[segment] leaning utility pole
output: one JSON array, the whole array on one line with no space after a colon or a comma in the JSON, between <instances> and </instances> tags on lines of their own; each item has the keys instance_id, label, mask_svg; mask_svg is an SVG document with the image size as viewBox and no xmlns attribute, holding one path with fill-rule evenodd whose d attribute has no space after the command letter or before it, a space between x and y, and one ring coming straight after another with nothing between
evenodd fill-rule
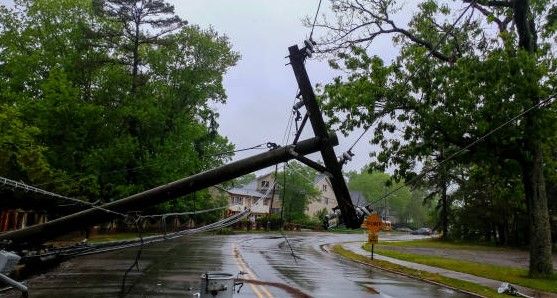
<instances>
[{"instance_id":1,"label":"leaning utility pole","mask_svg":"<svg viewBox=\"0 0 557 298\"><path fill-rule=\"evenodd\" d=\"M306 46L300 50L296 45L289 48L289 58L296 77L307 113L297 134L293 144L278 148L185 178L125 198L59 218L46 223L33 226L20 230L5 233L0 235L0 246L7 248L14 248L21 249L38 245L58 236L119 217L123 216L131 210L138 210L165 202L270 166L296 159L328 175L346 226L352 228L358 228L361 224L353 205L340 166L332 147L338 145L338 140L334 134L329 134L323 119L304 65L304 60L312 54L312 42L306 42ZM315 136L316 137L298 142L302 130L309 117ZM324 162L324 167L304 156L320 151Z\"/></svg>"},{"instance_id":2,"label":"leaning utility pole","mask_svg":"<svg viewBox=\"0 0 557 298\"><path fill-rule=\"evenodd\" d=\"M310 56L313 51L313 46L312 41L305 41L305 48L299 49L297 45L289 47L289 59L297 81L310 122L316 137L326 139L329 135L327 128L324 121L304 64L305 59ZM349 192L342 173L342 169L334 151L333 146L329 145L323 147L320 151L325 165L325 169L330 179L345 225L350 228L359 228L361 223L351 200ZM298 159L310 166L312 165Z\"/></svg>"},{"instance_id":3,"label":"leaning utility pole","mask_svg":"<svg viewBox=\"0 0 557 298\"><path fill-rule=\"evenodd\" d=\"M116 213L106 212L113 211L124 214L130 210L138 210L165 202L250 173L276 164L288 161L294 158L293 152L303 155L314 153L326 146L339 145L335 135L322 138L317 137L302 141L296 144L278 148L216 168L136 194L116 201L105 204L96 208L92 208L56 219L43 224L35 225L24 229L8 232L0 235L0 244L7 242L4 246L10 248L21 248L36 245L64 234L119 217Z\"/></svg>"}]
</instances>

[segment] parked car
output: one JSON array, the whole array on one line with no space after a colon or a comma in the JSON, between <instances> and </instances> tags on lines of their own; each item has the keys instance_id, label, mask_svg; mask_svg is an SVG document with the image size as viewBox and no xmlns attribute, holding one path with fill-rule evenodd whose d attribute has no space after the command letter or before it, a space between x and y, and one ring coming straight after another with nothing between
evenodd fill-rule
<instances>
[{"instance_id":1,"label":"parked car","mask_svg":"<svg viewBox=\"0 0 557 298\"><path fill-rule=\"evenodd\" d=\"M416 230L411 232L411 234L416 235L430 235L432 234L432 230L429 228L420 228Z\"/></svg>"},{"instance_id":2,"label":"parked car","mask_svg":"<svg viewBox=\"0 0 557 298\"><path fill-rule=\"evenodd\" d=\"M382 231L391 231L392 229L392 225L390 221L388 220L384 220L382 226Z\"/></svg>"},{"instance_id":3,"label":"parked car","mask_svg":"<svg viewBox=\"0 0 557 298\"><path fill-rule=\"evenodd\" d=\"M414 232L415 231L408 227L400 227L395 229L397 230L395 231L410 233Z\"/></svg>"}]
</instances>

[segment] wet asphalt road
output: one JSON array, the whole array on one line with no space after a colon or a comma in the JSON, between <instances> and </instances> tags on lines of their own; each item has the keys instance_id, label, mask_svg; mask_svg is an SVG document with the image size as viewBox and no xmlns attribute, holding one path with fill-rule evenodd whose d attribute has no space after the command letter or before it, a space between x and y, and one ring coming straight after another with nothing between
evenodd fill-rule
<instances>
[{"instance_id":1,"label":"wet asphalt road","mask_svg":"<svg viewBox=\"0 0 557 298\"><path fill-rule=\"evenodd\" d=\"M365 241L366 236L361 234L293 233L286 236L296 256L295 261L285 239L279 234L251 234L224 236L201 235L148 246L143 249L140 261L140 271L132 270L128 276L124 291L128 293L125 297L192 297L199 287L200 275L207 271L222 271L236 274L241 271L246 272L244 279L255 279L273 284L246 284L235 297L292 297L295 292L315 297L463 297L467 295L445 288L389 273L344 260L326 251L326 244L351 241ZM122 276L135 259L137 248L76 258L66 262L49 272L29 280L31 297L113 297L122 296ZM382 239L402 237L394 235L384 235Z\"/></svg>"}]
</instances>

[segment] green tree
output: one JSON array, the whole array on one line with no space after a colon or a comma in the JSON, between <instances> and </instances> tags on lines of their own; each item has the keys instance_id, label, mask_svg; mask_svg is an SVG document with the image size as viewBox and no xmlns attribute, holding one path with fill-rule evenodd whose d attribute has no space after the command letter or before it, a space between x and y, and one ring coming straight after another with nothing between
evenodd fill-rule
<instances>
[{"instance_id":1,"label":"green tree","mask_svg":"<svg viewBox=\"0 0 557 298\"><path fill-rule=\"evenodd\" d=\"M36 135L40 132L36 127L26 126L21 118L21 114L15 106L10 106L2 104L0 107L0 126L2 133L0 136L0 172L4 175L16 180L30 181L36 183L41 183L53 178L50 167L44 155L45 148L36 141Z\"/></svg>"},{"instance_id":2,"label":"green tree","mask_svg":"<svg viewBox=\"0 0 557 298\"><path fill-rule=\"evenodd\" d=\"M22 138L36 157L17 168L0 166L1 174L28 182L38 182L42 188L85 199L110 201L217 166L230 159L233 146L226 138L218 134L218 114L211 106L211 102L225 103L227 98L222 82L224 73L238 61L239 55L232 51L228 39L211 29L204 30L196 26L187 26L173 14L173 8L162 1L107 1L102 3L83 0L52 1L48 0L17 0L14 8L0 7L0 96L1 114L10 119L5 125L9 130L0 132L0 139ZM191 207L186 203L191 197L184 197L171 204L159 206L161 210ZM7 156L22 155L18 148L1 145ZM117 19L118 13L140 17L138 28L129 18ZM40 164L42 175L26 173L24 168L35 167ZM126 28L139 29L139 34L126 32ZM130 87L137 88L135 96L130 96ZM105 14L99 14L99 4L103 7Z\"/></svg>"},{"instance_id":3,"label":"green tree","mask_svg":"<svg viewBox=\"0 0 557 298\"><path fill-rule=\"evenodd\" d=\"M398 217L401 223L409 224L422 225L427 222L427 208L421 204L424 197L416 197L410 188L405 186L403 182L394 182L391 176L387 173L375 172L370 173L365 169L358 173L353 172L349 174L348 186L350 190L358 191L362 192L374 210L380 210L383 216L389 215ZM389 193L400 187L401 189L389 197L384 197Z\"/></svg>"},{"instance_id":4,"label":"green tree","mask_svg":"<svg viewBox=\"0 0 557 298\"><path fill-rule=\"evenodd\" d=\"M467 165L485 163L518 169L515 175L520 177L528 212L530 245L530 276L549 275L553 269L551 255L551 237L545 185L543 155L544 142L555 135L555 108L530 109L554 94L556 79L554 44L550 42L555 36L555 7L547 1L465 1L458 17L451 20L451 6L432 0L421 2L406 27L396 23L391 16L399 10L393 1L370 1L333 0L332 5L337 21L323 24L328 33L321 42L321 50L338 53L331 66L344 69L349 73L323 89L323 103L332 123L347 131L359 126L374 126L375 133L372 142L382 147L373 164L377 170L396 165L395 176L410 181L419 171L421 161L442 155L449 156L466 147L465 154L453 157L455 164ZM386 65L377 57L372 57L365 51L379 36L391 35L400 52L390 65ZM476 146L467 146L520 113L524 116L482 139Z\"/></svg>"},{"instance_id":5,"label":"green tree","mask_svg":"<svg viewBox=\"0 0 557 298\"><path fill-rule=\"evenodd\" d=\"M131 94L135 95L138 86L145 84L146 79L140 80L140 74L141 68L145 66L142 57L145 48L154 45L165 44L165 37L170 33L179 29L187 23L174 14L174 7L162 0L93 0L95 12L107 18L113 22L117 23L113 30L108 30L103 33L111 37L115 42L115 49L121 62L131 68Z\"/></svg>"},{"instance_id":6,"label":"green tree","mask_svg":"<svg viewBox=\"0 0 557 298\"><path fill-rule=\"evenodd\" d=\"M451 196L454 206L459 208L453 208L454 214L452 215L454 236L467 240L473 240L494 241L500 244L527 245L527 220L526 205L523 199L524 194L520 183L520 178L515 175L516 170L505 169L497 166L488 166L484 164L479 164L466 169L466 180L454 179L459 186Z\"/></svg>"},{"instance_id":7,"label":"green tree","mask_svg":"<svg viewBox=\"0 0 557 298\"><path fill-rule=\"evenodd\" d=\"M305 219L307 217L305 213L308 204L318 196L320 192L314 185L314 181L317 175L314 170L295 161L289 163L285 170L278 172L276 177L277 185L277 191L280 195L283 220L287 222L297 221Z\"/></svg>"}]
</instances>

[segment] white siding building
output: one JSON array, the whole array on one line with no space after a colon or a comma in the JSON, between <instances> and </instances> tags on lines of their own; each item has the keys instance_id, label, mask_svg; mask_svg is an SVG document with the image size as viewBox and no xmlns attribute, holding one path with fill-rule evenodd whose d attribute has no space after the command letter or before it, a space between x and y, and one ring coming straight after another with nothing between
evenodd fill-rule
<instances>
[{"instance_id":1,"label":"white siding building","mask_svg":"<svg viewBox=\"0 0 557 298\"><path fill-rule=\"evenodd\" d=\"M257 178L244 186L228 189L225 194L228 196L229 204L229 213L237 213L249 207L256 216L266 215L270 211L275 214L280 213L281 206L280 187L276 189L273 200L271 200L272 192L272 188L274 184L274 178L272 173L268 173ZM320 193L317 197L310 201L305 211L306 215L313 217L317 215L321 210L325 209L328 214L338 205L336 197L333 191L331 183L328 177L323 174L318 174L314 180L314 186ZM354 205L365 205L365 199L361 193L357 192L350 192ZM272 201L273 206L269 207Z\"/></svg>"},{"instance_id":2,"label":"white siding building","mask_svg":"<svg viewBox=\"0 0 557 298\"><path fill-rule=\"evenodd\" d=\"M319 212L324 209L326 209L327 213L331 213L333 208L337 206L337 202L336 197L333 191L331 183L328 177L323 174L319 174L314 180L314 185L320 192L317 198L316 198L309 203L306 209L306 214L313 217Z\"/></svg>"}]
</instances>

